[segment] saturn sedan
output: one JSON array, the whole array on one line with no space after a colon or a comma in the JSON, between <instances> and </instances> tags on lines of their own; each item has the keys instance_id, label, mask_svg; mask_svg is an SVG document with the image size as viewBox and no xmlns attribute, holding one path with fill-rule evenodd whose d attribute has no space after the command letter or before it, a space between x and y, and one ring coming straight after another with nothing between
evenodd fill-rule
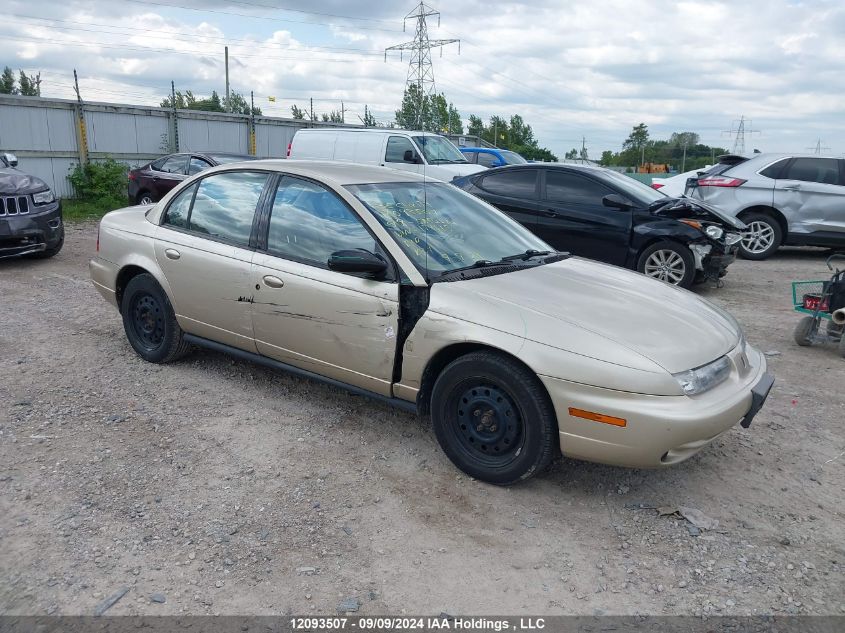
<instances>
[{"instance_id":1,"label":"saturn sedan","mask_svg":"<svg viewBox=\"0 0 845 633\"><path fill-rule=\"evenodd\" d=\"M213 168L187 179L156 204L123 209L107 214L100 224L97 253L89 266L95 287L121 313L128 342L143 359L155 363L174 361L196 345L325 382L430 416L438 442L455 465L473 477L496 484L512 484L538 473L558 455L633 467L665 467L685 460L740 422L746 428L762 405L773 382L761 352L747 344L739 325L729 314L693 294L629 271L559 253L496 208L448 184L377 167L289 160L242 163Z\"/></svg>"}]
</instances>

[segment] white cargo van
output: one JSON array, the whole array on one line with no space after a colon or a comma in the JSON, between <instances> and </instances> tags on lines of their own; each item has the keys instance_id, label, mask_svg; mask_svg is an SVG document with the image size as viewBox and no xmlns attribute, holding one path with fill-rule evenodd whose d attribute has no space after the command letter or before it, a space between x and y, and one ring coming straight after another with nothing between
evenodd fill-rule
<instances>
[{"instance_id":1,"label":"white cargo van","mask_svg":"<svg viewBox=\"0 0 845 633\"><path fill-rule=\"evenodd\" d=\"M486 170L484 166L469 163L460 151L445 137L430 132L385 129L368 129L308 128L297 131L288 149L288 159L330 160L382 166L417 173L448 182L459 177Z\"/></svg>"}]
</instances>

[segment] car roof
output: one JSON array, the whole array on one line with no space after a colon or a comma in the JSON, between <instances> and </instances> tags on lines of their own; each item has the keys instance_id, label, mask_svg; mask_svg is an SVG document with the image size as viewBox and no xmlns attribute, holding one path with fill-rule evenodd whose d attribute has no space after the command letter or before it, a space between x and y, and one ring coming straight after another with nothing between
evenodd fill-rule
<instances>
[{"instance_id":1,"label":"car roof","mask_svg":"<svg viewBox=\"0 0 845 633\"><path fill-rule=\"evenodd\" d=\"M599 172L613 171L597 165L569 163L545 162L535 162L533 163L528 163L512 165L494 168L480 173L489 173L500 170L527 169L541 169L545 168L560 169L564 169L596 173Z\"/></svg>"},{"instance_id":2,"label":"car roof","mask_svg":"<svg viewBox=\"0 0 845 633\"><path fill-rule=\"evenodd\" d=\"M418 130L410 130L395 128L327 128L319 127L317 128L304 128L297 131L297 133L328 132L348 132L378 134L389 134L393 133L404 134L410 134L418 136L437 136L446 137L440 134Z\"/></svg>"},{"instance_id":3,"label":"car roof","mask_svg":"<svg viewBox=\"0 0 845 633\"><path fill-rule=\"evenodd\" d=\"M225 171L241 167L251 169L260 168L322 180L329 180L336 185L377 183L439 181L415 173L376 166L337 161L285 159L262 159L253 161L246 161L239 163L230 163L215 169L215 171ZM203 174L209 174L213 172L209 170Z\"/></svg>"},{"instance_id":4,"label":"car roof","mask_svg":"<svg viewBox=\"0 0 845 633\"><path fill-rule=\"evenodd\" d=\"M463 152L491 152L491 153L503 151L510 151L508 150L504 150L501 148L495 148L473 147L464 147L459 149Z\"/></svg>"}]
</instances>

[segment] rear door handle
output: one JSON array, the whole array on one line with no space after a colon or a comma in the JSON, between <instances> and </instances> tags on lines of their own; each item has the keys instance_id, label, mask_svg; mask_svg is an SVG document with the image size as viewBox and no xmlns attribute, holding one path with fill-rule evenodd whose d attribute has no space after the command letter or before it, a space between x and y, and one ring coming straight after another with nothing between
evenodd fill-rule
<instances>
[{"instance_id":1,"label":"rear door handle","mask_svg":"<svg viewBox=\"0 0 845 633\"><path fill-rule=\"evenodd\" d=\"M177 260L181 257L180 252L176 250L171 248L167 248L166 250L165 248L165 253L166 257L172 260Z\"/></svg>"},{"instance_id":2,"label":"rear door handle","mask_svg":"<svg viewBox=\"0 0 845 633\"><path fill-rule=\"evenodd\" d=\"M555 210L551 209L545 209L543 212L545 216L550 217L556 217L559 215L558 214Z\"/></svg>"},{"instance_id":3,"label":"rear door handle","mask_svg":"<svg viewBox=\"0 0 845 633\"><path fill-rule=\"evenodd\" d=\"M266 286L273 288L283 288L284 284L283 280L275 276L268 275L263 277L263 281Z\"/></svg>"}]
</instances>

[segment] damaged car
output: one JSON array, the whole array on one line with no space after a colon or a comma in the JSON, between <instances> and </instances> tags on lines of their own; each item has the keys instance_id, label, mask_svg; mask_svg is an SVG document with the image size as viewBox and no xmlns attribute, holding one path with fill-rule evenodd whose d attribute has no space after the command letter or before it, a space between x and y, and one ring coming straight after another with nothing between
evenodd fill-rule
<instances>
[{"instance_id":1,"label":"damaged car","mask_svg":"<svg viewBox=\"0 0 845 633\"><path fill-rule=\"evenodd\" d=\"M618 465L661 468L682 462L739 424L746 428L762 406L773 383L763 354L747 343L738 322L724 310L691 293L623 269L558 252L505 214L455 187L414 174L372 166L312 161L259 161L211 168L184 181L153 207L131 207L107 213L99 225L96 256L90 262L91 279L99 293L120 312L127 340L138 355L153 364L174 361L198 346L330 384L430 417L439 445L456 466L473 477L496 484L512 484L537 474L558 455Z\"/></svg>"},{"instance_id":2,"label":"damaged car","mask_svg":"<svg viewBox=\"0 0 845 633\"><path fill-rule=\"evenodd\" d=\"M61 204L47 184L42 180L17 169L18 161L15 155L10 153L0 153L0 259L19 256L28 256L36 258L48 258L57 254L62 248L64 241L64 228L62 217Z\"/></svg>"},{"instance_id":3,"label":"damaged car","mask_svg":"<svg viewBox=\"0 0 845 633\"><path fill-rule=\"evenodd\" d=\"M508 214L558 250L628 268L670 284L686 288L708 280L717 281L727 273L728 266L734 261L745 225L739 220L706 203L682 197L671 197L623 174L607 169L585 165L540 164L536 163L494 169L455 180L453 184L477 196Z\"/></svg>"}]
</instances>

